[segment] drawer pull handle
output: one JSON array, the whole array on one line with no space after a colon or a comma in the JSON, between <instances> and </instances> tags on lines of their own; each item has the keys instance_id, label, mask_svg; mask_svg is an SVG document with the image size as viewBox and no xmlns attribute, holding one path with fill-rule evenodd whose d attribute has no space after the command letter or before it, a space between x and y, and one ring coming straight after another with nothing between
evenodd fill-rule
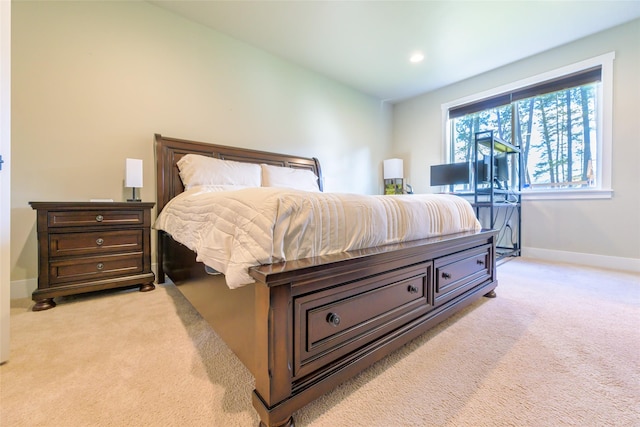
<instances>
[{"instance_id":1,"label":"drawer pull handle","mask_svg":"<svg viewBox=\"0 0 640 427\"><path fill-rule=\"evenodd\" d=\"M479 259L475 262L479 265L484 265L484 261Z\"/></svg>"},{"instance_id":2,"label":"drawer pull handle","mask_svg":"<svg viewBox=\"0 0 640 427\"><path fill-rule=\"evenodd\" d=\"M96 221L98 222L102 222L104 218L103 215L100 214L96 216Z\"/></svg>"},{"instance_id":3,"label":"drawer pull handle","mask_svg":"<svg viewBox=\"0 0 640 427\"><path fill-rule=\"evenodd\" d=\"M326 318L327 322L331 324L332 326L337 327L340 323L341 321L340 316L334 313L329 313Z\"/></svg>"},{"instance_id":4,"label":"drawer pull handle","mask_svg":"<svg viewBox=\"0 0 640 427\"><path fill-rule=\"evenodd\" d=\"M417 287L413 285L409 285L408 288L408 292L413 293L418 293L418 289Z\"/></svg>"},{"instance_id":5,"label":"drawer pull handle","mask_svg":"<svg viewBox=\"0 0 640 427\"><path fill-rule=\"evenodd\" d=\"M98 271L99 270L103 270L104 268L104 264L102 263L98 263L96 267Z\"/></svg>"},{"instance_id":6,"label":"drawer pull handle","mask_svg":"<svg viewBox=\"0 0 640 427\"><path fill-rule=\"evenodd\" d=\"M442 278L445 279L450 279L451 277L452 276L448 273L444 272L442 274Z\"/></svg>"},{"instance_id":7,"label":"drawer pull handle","mask_svg":"<svg viewBox=\"0 0 640 427\"><path fill-rule=\"evenodd\" d=\"M99 238L96 240L96 244L99 246L101 246L105 243L104 242L103 238Z\"/></svg>"}]
</instances>

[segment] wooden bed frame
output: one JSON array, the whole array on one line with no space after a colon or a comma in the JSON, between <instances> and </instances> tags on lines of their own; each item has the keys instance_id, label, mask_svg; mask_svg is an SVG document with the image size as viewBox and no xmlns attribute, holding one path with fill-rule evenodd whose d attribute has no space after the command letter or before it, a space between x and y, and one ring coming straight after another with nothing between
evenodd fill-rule
<instances>
[{"instance_id":1,"label":"wooden bed frame","mask_svg":"<svg viewBox=\"0 0 640 427\"><path fill-rule=\"evenodd\" d=\"M166 274L247 367L255 378L253 404L260 418L260 427L294 426L294 412L483 296L495 296L494 289L497 285L495 263L495 231L484 230L479 232L467 232L392 245L250 268L250 274L257 282L232 291L227 286L222 275L207 275L202 264L195 262L195 254L162 232L158 232L157 258L158 282L163 284ZM193 153L231 160L309 169L316 174L322 187L321 170L317 159L277 154L183 140L155 135L157 170L157 208L159 213L169 200L184 190L175 164L184 154Z\"/></svg>"}]
</instances>

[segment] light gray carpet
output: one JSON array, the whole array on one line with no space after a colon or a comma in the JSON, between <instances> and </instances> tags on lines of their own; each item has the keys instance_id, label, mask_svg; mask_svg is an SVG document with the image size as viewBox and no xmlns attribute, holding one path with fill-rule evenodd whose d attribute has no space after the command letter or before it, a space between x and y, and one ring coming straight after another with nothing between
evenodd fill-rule
<instances>
[{"instance_id":1,"label":"light gray carpet","mask_svg":"<svg viewBox=\"0 0 640 427\"><path fill-rule=\"evenodd\" d=\"M517 258L498 267L498 298L480 301L294 415L298 426L640 426L640 278L636 275ZM55 309L34 313L28 300L14 301L11 313L11 360L0 367L0 426L256 426L259 421L251 405L252 377L171 284L150 292L114 291L62 299Z\"/></svg>"}]
</instances>

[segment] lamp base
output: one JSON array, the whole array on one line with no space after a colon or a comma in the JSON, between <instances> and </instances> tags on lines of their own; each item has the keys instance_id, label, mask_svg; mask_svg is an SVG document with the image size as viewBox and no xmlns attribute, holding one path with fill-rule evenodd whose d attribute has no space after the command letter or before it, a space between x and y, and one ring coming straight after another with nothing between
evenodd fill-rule
<instances>
[{"instance_id":1,"label":"lamp base","mask_svg":"<svg viewBox=\"0 0 640 427\"><path fill-rule=\"evenodd\" d=\"M384 195L404 194L403 183L403 178L396 178L394 179L384 179Z\"/></svg>"},{"instance_id":2,"label":"lamp base","mask_svg":"<svg viewBox=\"0 0 640 427\"><path fill-rule=\"evenodd\" d=\"M132 198L128 199L127 198L127 202L141 202L141 198L140 200L136 195L136 189L137 188L133 187Z\"/></svg>"}]
</instances>

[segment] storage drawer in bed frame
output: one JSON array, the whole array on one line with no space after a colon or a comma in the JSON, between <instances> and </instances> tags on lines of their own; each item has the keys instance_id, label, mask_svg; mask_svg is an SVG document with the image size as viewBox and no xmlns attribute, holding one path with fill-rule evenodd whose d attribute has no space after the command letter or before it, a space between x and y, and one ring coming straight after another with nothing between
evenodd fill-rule
<instances>
[{"instance_id":1,"label":"storage drawer in bed frame","mask_svg":"<svg viewBox=\"0 0 640 427\"><path fill-rule=\"evenodd\" d=\"M484 245L479 247L471 249L435 260L434 264L436 277L435 282L435 305L438 306L452 299L479 284L491 278L492 271L491 258L492 245Z\"/></svg>"},{"instance_id":2,"label":"storage drawer in bed frame","mask_svg":"<svg viewBox=\"0 0 640 427\"><path fill-rule=\"evenodd\" d=\"M480 285L492 281L491 244L484 244L396 270L345 283L326 283L320 290L293 298L294 337L293 376L294 380L321 370L331 364L340 364L340 358L349 357L355 351L368 345L375 345L376 340L384 340L386 335L458 297Z\"/></svg>"},{"instance_id":3,"label":"storage drawer in bed frame","mask_svg":"<svg viewBox=\"0 0 640 427\"><path fill-rule=\"evenodd\" d=\"M299 331L294 338L294 377L303 376L343 356L356 349L381 337L390 331L429 311L433 306L432 263L428 262L380 275L367 278L303 296L294 299L294 330Z\"/></svg>"}]
</instances>

